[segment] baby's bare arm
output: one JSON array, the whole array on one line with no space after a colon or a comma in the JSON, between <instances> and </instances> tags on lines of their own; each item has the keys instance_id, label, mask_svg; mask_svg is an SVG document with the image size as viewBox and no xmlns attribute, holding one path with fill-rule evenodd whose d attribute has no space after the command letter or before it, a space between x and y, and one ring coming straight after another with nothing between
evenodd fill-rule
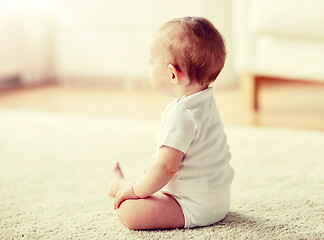
<instances>
[{"instance_id":1,"label":"baby's bare arm","mask_svg":"<svg viewBox=\"0 0 324 240\"><path fill-rule=\"evenodd\" d=\"M155 160L156 158L156 154L152 156L154 157L150 158L152 159L148 161L145 167L144 174L145 174Z\"/></svg>"},{"instance_id":2,"label":"baby's bare arm","mask_svg":"<svg viewBox=\"0 0 324 240\"><path fill-rule=\"evenodd\" d=\"M125 186L118 192L114 201L114 205L115 209L119 207L122 202L128 199L145 198L150 196L159 190L167 184L172 178L179 169L184 153L171 147L164 146L159 149L157 156L151 163L145 174L133 185Z\"/></svg>"},{"instance_id":3,"label":"baby's bare arm","mask_svg":"<svg viewBox=\"0 0 324 240\"><path fill-rule=\"evenodd\" d=\"M143 198L150 196L159 190L163 187L172 179L175 174L179 169L184 155L184 153L171 147L164 146L159 149L156 159L154 159L144 175L132 186L136 195Z\"/></svg>"}]
</instances>

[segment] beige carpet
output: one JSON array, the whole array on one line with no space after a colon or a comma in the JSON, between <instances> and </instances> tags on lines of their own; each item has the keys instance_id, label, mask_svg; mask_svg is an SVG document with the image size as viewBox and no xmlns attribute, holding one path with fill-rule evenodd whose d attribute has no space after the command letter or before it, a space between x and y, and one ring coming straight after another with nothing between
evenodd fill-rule
<instances>
[{"instance_id":1,"label":"beige carpet","mask_svg":"<svg viewBox=\"0 0 324 240\"><path fill-rule=\"evenodd\" d=\"M187 230L149 231L131 231L123 227L119 222L114 211L111 198L107 197L106 192L109 179L109 169L116 160L120 161L126 175L136 177L143 170L145 163L153 153L155 145L155 134L159 126L158 122L123 119L101 119L27 111L2 110L0 112L0 239L324 239L324 132L298 131L282 129L238 127L228 126L227 131L233 157L232 162L236 172L233 184L231 211L224 221L212 226Z\"/></svg>"}]
</instances>

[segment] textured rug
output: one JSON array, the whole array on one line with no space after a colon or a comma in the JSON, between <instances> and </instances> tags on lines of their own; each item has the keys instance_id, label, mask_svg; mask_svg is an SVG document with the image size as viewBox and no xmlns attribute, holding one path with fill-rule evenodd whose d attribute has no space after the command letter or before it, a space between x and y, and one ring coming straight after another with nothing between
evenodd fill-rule
<instances>
[{"instance_id":1,"label":"textured rug","mask_svg":"<svg viewBox=\"0 0 324 240\"><path fill-rule=\"evenodd\" d=\"M71 115L60 115L40 112L7 110L1 109L0 114L0 239L324 239L324 132L267 128L241 127L228 126L226 129L233 157L231 162L235 170L235 178L233 183L231 210L227 217L219 223L211 226L187 230L182 229L158 231L131 231L120 225L113 208L113 199L106 196L110 168L116 160L120 161L126 176L136 178L143 170L146 162L155 151L155 135L160 123L152 121L133 119L94 118Z\"/></svg>"}]
</instances>

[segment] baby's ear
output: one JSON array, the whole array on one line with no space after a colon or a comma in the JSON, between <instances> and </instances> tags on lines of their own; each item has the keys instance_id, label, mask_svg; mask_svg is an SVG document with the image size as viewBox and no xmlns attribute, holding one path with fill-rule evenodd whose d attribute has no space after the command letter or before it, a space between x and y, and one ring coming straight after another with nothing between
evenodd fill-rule
<instances>
[{"instance_id":1,"label":"baby's ear","mask_svg":"<svg viewBox=\"0 0 324 240\"><path fill-rule=\"evenodd\" d=\"M177 70L175 66L171 64L168 65L168 70L170 74L170 82L174 84L178 84L180 80L181 76L181 72Z\"/></svg>"}]
</instances>

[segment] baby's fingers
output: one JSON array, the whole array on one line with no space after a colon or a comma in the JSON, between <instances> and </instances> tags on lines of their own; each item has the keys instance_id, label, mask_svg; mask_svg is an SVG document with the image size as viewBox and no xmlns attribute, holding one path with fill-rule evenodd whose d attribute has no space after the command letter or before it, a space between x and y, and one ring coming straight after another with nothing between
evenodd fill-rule
<instances>
[{"instance_id":1,"label":"baby's fingers","mask_svg":"<svg viewBox=\"0 0 324 240\"><path fill-rule=\"evenodd\" d=\"M114 209L118 209L120 205L125 199L123 196L124 195L118 194L117 195L115 198L114 203Z\"/></svg>"},{"instance_id":2,"label":"baby's fingers","mask_svg":"<svg viewBox=\"0 0 324 240\"><path fill-rule=\"evenodd\" d=\"M117 203L120 196L120 193L118 192L115 197L114 200L114 209L118 208L117 207Z\"/></svg>"}]
</instances>

